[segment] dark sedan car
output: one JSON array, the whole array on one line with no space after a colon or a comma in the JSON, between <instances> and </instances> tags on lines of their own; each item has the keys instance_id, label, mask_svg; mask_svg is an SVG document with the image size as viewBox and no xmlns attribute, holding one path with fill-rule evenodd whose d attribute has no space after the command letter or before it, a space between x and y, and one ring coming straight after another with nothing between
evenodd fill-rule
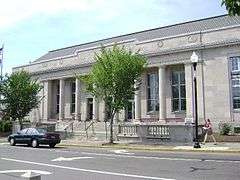
<instances>
[{"instance_id":1,"label":"dark sedan car","mask_svg":"<svg viewBox=\"0 0 240 180\"><path fill-rule=\"evenodd\" d=\"M39 146L39 144L43 144L48 145L52 148L55 147L56 144L60 143L61 139L60 140L60 135L56 133L52 133L48 132L44 129L36 128L27 128L20 131L15 134L10 135L8 138L8 142L10 142L10 145L14 146L16 144L26 144L30 145L35 148Z\"/></svg>"}]
</instances>

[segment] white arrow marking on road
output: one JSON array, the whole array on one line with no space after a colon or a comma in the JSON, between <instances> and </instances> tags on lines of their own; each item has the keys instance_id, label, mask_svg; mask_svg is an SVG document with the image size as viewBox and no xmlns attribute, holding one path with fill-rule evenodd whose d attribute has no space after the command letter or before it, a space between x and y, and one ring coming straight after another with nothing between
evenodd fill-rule
<instances>
[{"instance_id":1,"label":"white arrow marking on road","mask_svg":"<svg viewBox=\"0 0 240 180\"><path fill-rule=\"evenodd\" d=\"M129 155L133 155L135 153L130 153L126 150L114 150L113 152L117 154L124 154Z\"/></svg>"},{"instance_id":2,"label":"white arrow marking on road","mask_svg":"<svg viewBox=\"0 0 240 180\"><path fill-rule=\"evenodd\" d=\"M0 145L5 145L10 143L0 143Z\"/></svg>"},{"instance_id":3,"label":"white arrow marking on road","mask_svg":"<svg viewBox=\"0 0 240 180\"><path fill-rule=\"evenodd\" d=\"M94 157L74 157L70 158L60 157L52 160L50 161L70 161L82 159L90 159Z\"/></svg>"},{"instance_id":4,"label":"white arrow marking on road","mask_svg":"<svg viewBox=\"0 0 240 180\"><path fill-rule=\"evenodd\" d=\"M34 173L42 175L49 175L53 173L47 171L33 170L7 170L3 171L0 171L0 174L4 174L15 173L25 173L20 176L22 177L30 177L31 173Z\"/></svg>"}]
</instances>

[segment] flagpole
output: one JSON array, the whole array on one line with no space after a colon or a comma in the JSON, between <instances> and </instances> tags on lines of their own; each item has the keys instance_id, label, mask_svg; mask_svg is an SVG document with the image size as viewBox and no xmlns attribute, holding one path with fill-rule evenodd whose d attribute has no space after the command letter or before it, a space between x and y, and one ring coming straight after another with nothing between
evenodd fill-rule
<instances>
[{"instance_id":1,"label":"flagpole","mask_svg":"<svg viewBox=\"0 0 240 180\"><path fill-rule=\"evenodd\" d=\"M2 75L3 73L3 51L4 45L2 45L1 53L2 57L0 57L1 59L1 71L0 74L1 72L0 82L2 86L3 77ZM0 107L0 114L2 120L2 114L3 116L2 111L2 92L0 92L0 102L1 100Z\"/></svg>"},{"instance_id":2,"label":"flagpole","mask_svg":"<svg viewBox=\"0 0 240 180\"><path fill-rule=\"evenodd\" d=\"M2 45L2 49L1 56L2 54L1 63L1 81L2 83L3 75L3 57L4 45Z\"/></svg>"}]
</instances>

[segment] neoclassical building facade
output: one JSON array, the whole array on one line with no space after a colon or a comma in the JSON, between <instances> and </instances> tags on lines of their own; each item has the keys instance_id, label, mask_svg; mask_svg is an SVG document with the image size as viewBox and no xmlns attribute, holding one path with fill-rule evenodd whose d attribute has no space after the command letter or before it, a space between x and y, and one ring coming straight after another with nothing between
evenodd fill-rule
<instances>
[{"instance_id":1,"label":"neoclassical building facade","mask_svg":"<svg viewBox=\"0 0 240 180\"><path fill-rule=\"evenodd\" d=\"M103 101L96 99L85 91L84 83L80 82L76 77L76 75L88 74L92 66L95 62L94 58L94 54L99 52L102 45L109 49L115 44L134 50L138 50L147 57L148 61L147 67L141 78L141 84L140 88L124 110L117 114L115 119L121 121L141 120L147 122L157 121L160 123L165 123L184 122L185 118L189 119L193 118L194 111L193 84L193 70L190 58L195 51L199 58L197 66L197 80L198 110L199 120L202 121L207 118L211 119L216 126L221 121L240 124L240 17L236 16L232 17L225 15L221 16L213 17L158 28L110 38L64 48L50 51L38 59L29 64L13 68L13 72L23 70L30 72L33 78L37 78L39 82L44 86L40 94L43 98L38 109L33 110L31 118L38 121L76 120L81 121L91 119L103 122L107 115L105 106Z\"/></svg>"}]
</instances>

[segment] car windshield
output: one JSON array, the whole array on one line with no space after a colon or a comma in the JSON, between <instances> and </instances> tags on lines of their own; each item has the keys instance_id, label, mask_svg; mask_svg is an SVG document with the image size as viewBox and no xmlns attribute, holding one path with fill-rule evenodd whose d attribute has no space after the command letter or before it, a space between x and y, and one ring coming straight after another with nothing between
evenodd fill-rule
<instances>
[{"instance_id":1,"label":"car windshield","mask_svg":"<svg viewBox=\"0 0 240 180\"><path fill-rule=\"evenodd\" d=\"M28 128L18 131L19 134L26 134L26 133L28 130Z\"/></svg>"},{"instance_id":2,"label":"car windshield","mask_svg":"<svg viewBox=\"0 0 240 180\"><path fill-rule=\"evenodd\" d=\"M35 129L41 134L45 134L47 131L44 129Z\"/></svg>"}]
</instances>

